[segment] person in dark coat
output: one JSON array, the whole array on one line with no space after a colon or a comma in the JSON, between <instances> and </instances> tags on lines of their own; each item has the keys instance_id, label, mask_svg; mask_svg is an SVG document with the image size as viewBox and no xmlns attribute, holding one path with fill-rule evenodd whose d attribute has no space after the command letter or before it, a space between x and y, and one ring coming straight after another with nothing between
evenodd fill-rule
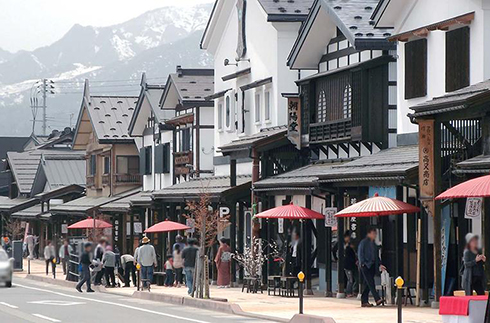
<instances>
[{"instance_id":1,"label":"person in dark coat","mask_svg":"<svg viewBox=\"0 0 490 323\"><path fill-rule=\"evenodd\" d=\"M86 283L87 288L87 292L93 292L95 291L91 289L91 281L90 266L92 262L91 259L91 251L92 247L90 243L86 243L84 246L84 250L81 256L80 260L81 270L80 275L81 279L77 285L76 288L77 291L82 292L82 286Z\"/></svg>"},{"instance_id":2,"label":"person in dark coat","mask_svg":"<svg viewBox=\"0 0 490 323\"><path fill-rule=\"evenodd\" d=\"M360 268L364 282L364 289L361 296L361 307L372 307L373 305L369 303L369 293L371 292L376 302L377 306L383 305L385 302L379 295L376 288L374 279L378 263L380 271L386 270L386 267L381 264L378 253L378 248L375 242L377 235L377 231L375 227L370 227L367 232L367 236L360 242L358 249L358 256Z\"/></svg>"},{"instance_id":3,"label":"person in dark coat","mask_svg":"<svg viewBox=\"0 0 490 323\"><path fill-rule=\"evenodd\" d=\"M485 295L485 287L486 283L484 265L486 258L479 249L479 236L469 232L466 236L467 245L463 255L463 264L464 266L462 284L465 291L465 295L469 296L473 295L473 290L479 295Z\"/></svg>"},{"instance_id":4,"label":"person in dark coat","mask_svg":"<svg viewBox=\"0 0 490 323\"><path fill-rule=\"evenodd\" d=\"M355 276L357 265L357 256L353 246L351 242L351 231L346 231L344 235L344 244L345 242L344 251L344 269L347 280L346 288L345 291L348 297L355 297L353 290L355 285Z\"/></svg>"}]
</instances>

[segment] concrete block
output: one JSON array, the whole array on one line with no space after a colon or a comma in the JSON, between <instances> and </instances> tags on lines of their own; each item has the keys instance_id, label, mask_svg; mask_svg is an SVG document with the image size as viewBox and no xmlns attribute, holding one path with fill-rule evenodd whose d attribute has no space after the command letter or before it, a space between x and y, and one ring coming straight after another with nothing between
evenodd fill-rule
<instances>
[{"instance_id":1,"label":"concrete block","mask_svg":"<svg viewBox=\"0 0 490 323\"><path fill-rule=\"evenodd\" d=\"M291 320L288 322L293 323L335 323L335 320L329 317L322 317L304 314L295 314Z\"/></svg>"}]
</instances>

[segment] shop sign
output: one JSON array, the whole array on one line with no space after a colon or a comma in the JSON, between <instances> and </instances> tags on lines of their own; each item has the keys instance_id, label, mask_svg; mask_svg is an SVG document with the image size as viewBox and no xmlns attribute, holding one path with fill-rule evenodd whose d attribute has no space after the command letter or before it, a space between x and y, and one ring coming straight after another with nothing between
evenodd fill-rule
<instances>
[{"instance_id":1,"label":"shop sign","mask_svg":"<svg viewBox=\"0 0 490 323\"><path fill-rule=\"evenodd\" d=\"M338 212L336 207L328 207L324 209L325 221L325 227L336 227L337 225L337 220L335 216L336 213Z\"/></svg>"},{"instance_id":2,"label":"shop sign","mask_svg":"<svg viewBox=\"0 0 490 323\"><path fill-rule=\"evenodd\" d=\"M195 231L195 223L194 219L188 218L186 220L186 225L191 228L189 229L187 229L186 232L187 233L193 234Z\"/></svg>"},{"instance_id":3,"label":"shop sign","mask_svg":"<svg viewBox=\"0 0 490 323\"><path fill-rule=\"evenodd\" d=\"M434 198L434 181L435 183L434 171L434 120L419 120L419 172L420 194L420 198Z\"/></svg>"},{"instance_id":4,"label":"shop sign","mask_svg":"<svg viewBox=\"0 0 490 323\"><path fill-rule=\"evenodd\" d=\"M482 212L483 198L479 197L475 197L477 198L468 198L466 202L465 217L467 219L479 219L481 216Z\"/></svg>"},{"instance_id":5,"label":"shop sign","mask_svg":"<svg viewBox=\"0 0 490 323\"><path fill-rule=\"evenodd\" d=\"M301 106L299 97L288 97L288 131L287 135L289 140L293 143L297 149L301 149Z\"/></svg>"},{"instance_id":6,"label":"shop sign","mask_svg":"<svg viewBox=\"0 0 490 323\"><path fill-rule=\"evenodd\" d=\"M68 232L68 224L62 224L61 227L61 233L63 234L67 234Z\"/></svg>"},{"instance_id":7,"label":"shop sign","mask_svg":"<svg viewBox=\"0 0 490 323\"><path fill-rule=\"evenodd\" d=\"M282 234L283 232L284 234L284 220L283 218L279 218L278 221L278 233Z\"/></svg>"}]
</instances>

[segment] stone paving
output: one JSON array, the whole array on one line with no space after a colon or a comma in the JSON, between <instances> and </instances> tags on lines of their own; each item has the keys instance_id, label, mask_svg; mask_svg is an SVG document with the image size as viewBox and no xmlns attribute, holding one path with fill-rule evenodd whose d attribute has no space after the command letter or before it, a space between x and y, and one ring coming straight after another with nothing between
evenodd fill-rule
<instances>
[{"instance_id":1,"label":"stone paving","mask_svg":"<svg viewBox=\"0 0 490 323\"><path fill-rule=\"evenodd\" d=\"M392 306L367 308L361 308L358 299L346 299L326 298L319 295L305 296L304 307L304 313L314 315L332 317L338 323L364 322L362 323L396 322L397 314L396 307ZM275 296L268 296L267 292L255 294L242 293L240 288L219 289L212 285L211 290L211 298L226 299L231 303L237 304L246 312L286 319L290 319L298 311L298 299ZM407 323L441 323L442 319L437 310L429 308L423 308L408 306L403 308L403 321ZM152 285L151 293L159 293L184 297L188 297L186 293L186 287L171 288ZM38 275L45 276L45 263L40 260L33 260L31 264L31 275ZM136 289L131 287L129 288L108 288L106 292L131 296ZM61 267L57 265L57 279L64 279ZM24 264L24 271L15 275L27 276L27 260Z\"/></svg>"}]
</instances>

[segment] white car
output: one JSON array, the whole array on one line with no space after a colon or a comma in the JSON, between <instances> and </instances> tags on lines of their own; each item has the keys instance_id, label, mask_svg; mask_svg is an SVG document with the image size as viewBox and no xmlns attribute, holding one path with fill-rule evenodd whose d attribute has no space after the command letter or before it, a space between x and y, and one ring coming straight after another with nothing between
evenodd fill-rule
<instances>
[{"instance_id":1,"label":"white car","mask_svg":"<svg viewBox=\"0 0 490 323\"><path fill-rule=\"evenodd\" d=\"M12 258L9 259L8 254L2 249L0 249L0 283L3 282L5 283L6 287L11 287L12 285L13 267L13 263L14 259Z\"/></svg>"}]
</instances>

